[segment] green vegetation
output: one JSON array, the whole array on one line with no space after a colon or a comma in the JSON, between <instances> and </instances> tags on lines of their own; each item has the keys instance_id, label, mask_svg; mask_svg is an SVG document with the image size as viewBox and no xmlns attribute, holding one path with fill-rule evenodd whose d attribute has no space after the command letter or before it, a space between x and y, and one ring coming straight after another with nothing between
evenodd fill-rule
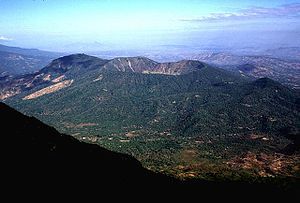
<instances>
[{"instance_id":1,"label":"green vegetation","mask_svg":"<svg viewBox=\"0 0 300 203\"><path fill-rule=\"evenodd\" d=\"M299 113L299 94L271 80L265 78L254 81L217 68L206 66L197 71L184 75L174 76L112 71L100 69L94 69L87 71L73 71L69 76L67 72L65 77L75 79L71 86L51 94L45 95L32 100L21 100L28 92L22 93L6 102L15 108L28 115L32 115L63 132L74 136L81 140L98 144L112 150L130 154L137 158L148 168L185 178L200 177L209 178L233 176L237 179L248 175L267 176L299 176L299 156L291 157L286 155L279 160L285 163L291 163L286 167L293 167L289 170L283 166L277 170L261 164L259 160L264 159L266 163L273 164L272 159L292 141L286 138L284 132L298 133L300 124ZM29 93L37 91L33 88Z\"/></svg>"}]
</instances>

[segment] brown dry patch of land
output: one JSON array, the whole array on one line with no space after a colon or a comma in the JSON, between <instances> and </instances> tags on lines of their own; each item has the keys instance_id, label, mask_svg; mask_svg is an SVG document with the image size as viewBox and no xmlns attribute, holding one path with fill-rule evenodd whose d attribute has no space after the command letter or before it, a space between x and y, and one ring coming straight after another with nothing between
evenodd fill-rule
<instances>
[{"instance_id":1,"label":"brown dry patch of land","mask_svg":"<svg viewBox=\"0 0 300 203\"><path fill-rule=\"evenodd\" d=\"M184 162L190 162L196 159L197 155L197 151L193 149L186 149L182 151L180 157Z\"/></svg>"},{"instance_id":2,"label":"brown dry patch of land","mask_svg":"<svg viewBox=\"0 0 300 203\"><path fill-rule=\"evenodd\" d=\"M185 179L194 178L197 176L197 173L193 172L186 172L184 173L179 173L177 177L181 179Z\"/></svg>"},{"instance_id":3,"label":"brown dry patch of land","mask_svg":"<svg viewBox=\"0 0 300 203\"><path fill-rule=\"evenodd\" d=\"M19 89L14 89L16 90L12 90L0 92L0 100L3 100L16 95L20 93L22 91Z\"/></svg>"},{"instance_id":4,"label":"brown dry patch of land","mask_svg":"<svg viewBox=\"0 0 300 203\"><path fill-rule=\"evenodd\" d=\"M231 177L237 174L251 174L252 176L263 177L276 177L280 176L287 177L299 177L300 171L300 155L291 155L291 156L278 153L260 153L248 152L234 158L228 161L215 161L204 158L199 157L197 151L190 149L186 149L181 152L180 157L181 161L178 165L168 169L171 174L181 179L186 179L196 177L208 177L212 178L220 176L221 177Z\"/></svg>"},{"instance_id":5,"label":"brown dry patch of land","mask_svg":"<svg viewBox=\"0 0 300 203\"><path fill-rule=\"evenodd\" d=\"M73 80L66 80L55 84L42 89L31 94L24 97L23 100L28 100L37 98L44 95L52 93L67 87L71 85L73 82Z\"/></svg>"},{"instance_id":6,"label":"brown dry patch of land","mask_svg":"<svg viewBox=\"0 0 300 203\"><path fill-rule=\"evenodd\" d=\"M99 124L95 123L81 123L77 124L71 123L64 123L64 126L67 128L76 128L89 127L96 126Z\"/></svg>"},{"instance_id":7,"label":"brown dry patch of land","mask_svg":"<svg viewBox=\"0 0 300 203\"><path fill-rule=\"evenodd\" d=\"M263 177L274 176L279 175L290 176L294 176L295 174L299 174L300 170L299 166L300 162L300 155L296 155L290 156L282 154L277 153L271 154L261 153L257 154L252 152L248 152L241 156L235 158L231 160L226 163L229 167L237 170L242 169L254 172L257 175Z\"/></svg>"},{"instance_id":8,"label":"brown dry patch of land","mask_svg":"<svg viewBox=\"0 0 300 203\"><path fill-rule=\"evenodd\" d=\"M258 140L269 141L270 140L267 135L263 134L250 134L250 137L248 137L252 140Z\"/></svg>"},{"instance_id":9,"label":"brown dry patch of land","mask_svg":"<svg viewBox=\"0 0 300 203\"><path fill-rule=\"evenodd\" d=\"M63 81L63 80L65 77L65 75L62 75L52 80L53 83L57 83Z\"/></svg>"},{"instance_id":10,"label":"brown dry patch of land","mask_svg":"<svg viewBox=\"0 0 300 203\"><path fill-rule=\"evenodd\" d=\"M85 127L97 126L99 124L93 123L80 123L75 126L76 127L78 128Z\"/></svg>"},{"instance_id":11,"label":"brown dry patch of land","mask_svg":"<svg viewBox=\"0 0 300 203\"><path fill-rule=\"evenodd\" d=\"M45 81L50 81L51 80L51 76L52 75L48 74L44 76L43 79Z\"/></svg>"},{"instance_id":12,"label":"brown dry patch of land","mask_svg":"<svg viewBox=\"0 0 300 203\"><path fill-rule=\"evenodd\" d=\"M137 131L131 131L129 132L128 132L124 135L129 138L137 137L139 135Z\"/></svg>"},{"instance_id":13,"label":"brown dry patch of land","mask_svg":"<svg viewBox=\"0 0 300 203\"><path fill-rule=\"evenodd\" d=\"M228 167L219 163L214 163L209 160L205 159L201 159L203 160L199 160L189 163L182 163L171 169L172 173L170 174L175 174L175 176L181 179L186 179L196 177L203 177L209 174L209 176L217 176L218 174L222 174L226 171L228 171Z\"/></svg>"}]
</instances>

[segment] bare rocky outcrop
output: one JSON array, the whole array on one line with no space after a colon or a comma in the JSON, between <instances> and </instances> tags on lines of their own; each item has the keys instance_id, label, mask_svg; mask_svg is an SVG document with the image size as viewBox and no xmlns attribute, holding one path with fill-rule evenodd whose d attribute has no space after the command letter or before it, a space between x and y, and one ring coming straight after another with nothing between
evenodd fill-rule
<instances>
[{"instance_id":1,"label":"bare rocky outcrop","mask_svg":"<svg viewBox=\"0 0 300 203\"><path fill-rule=\"evenodd\" d=\"M48 94L52 93L69 86L73 83L73 80L67 80L60 82L50 86L42 89L29 95L28 95L22 99L25 100L34 99L44 95L47 94Z\"/></svg>"}]
</instances>

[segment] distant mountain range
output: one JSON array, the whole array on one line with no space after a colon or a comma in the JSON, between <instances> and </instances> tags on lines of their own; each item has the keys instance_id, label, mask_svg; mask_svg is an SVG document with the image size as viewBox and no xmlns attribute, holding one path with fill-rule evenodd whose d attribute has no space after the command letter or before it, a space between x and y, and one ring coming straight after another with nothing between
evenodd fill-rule
<instances>
[{"instance_id":1,"label":"distant mountain range","mask_svg":"<svg viewBox=\"0 0 300 203\"><path fill-rule=\"evenodd\" d=\"M233 176L244 177L248 175L261 177L278 176L296 176L300 173L296 166L300 159L298 143L300 121L299 104L299 92L288 88L268 78L254 79L242 73L235 73L214 67L198 61L190 60L168 63L159 63L144 57L130 57L107 60L82 54L60 57L36 73L0 80L1 99L25 114L34 116L64 133L68 133L81 140L98 144L112 150L131 154L140 160L145 167L157 171L162 171L183 178L197 177L210 178ZM243 70L253 69L250 65Z\"/></svg>"},{"instance_id":2,"label":"distant mountain range","mask_svg":"<svg viewBox=\"0 0 300 203\"><path fill-rule=\"evenodd\" d=\"M269 57L278 58L284 60L289 60L300 61L300 47L278 47L280 48L273 49L269 49L265 51L265 54L271 56Z\"/></svg>"},{"instance_id":3,"label":"distant mountain range","mask_svg":"<svg viewBox=\"0 0 300 203\"><path fill-rule=\"evenodd\" d=\"M191 59L192 60L198 60L221 68L256 78L260 78L267 77L299 90L300 85L300 73L300 49L297 47L285 47L260 51L251 55L247 55L247 52L242 52L239 54L231 54L230 52L198 51L195 49L192 51L186 51L187 47L174 45L176 49L159 50L149 51L121 51L123 50L98 51L90 52L94 55L99 55L105 58L113 58L117 56L128 55L128 56L143 55L159 61L174 61ZM41 69L51 62L54 59L64 55L61 53L49 52L36 49L27 49L16 47L11 47L0 44L0 77L7 76L13 76L32 73ZM102 47L101 43L96 42L92 43L97 51L97 46ZM72 47L78 46L78 50L86 50L81 48L82 44L73 44ZM173 45L167 45L161 47L173 47ZM151 65L149 69L154 68Z\"/></svg>"},{"instance_id":4,"label":"distant mountain range","mask_svg":"<svg viewBox=\"0 0 300 203\"><path fill-rule=\"evenodd\" d=\"M111 51L95 52L93 55L106 58L113 58L117 56L127 55L130 56L142 55L157 61L161 62L185 60L189 59L192 60L198 60L223 69L244 74L245 75L256 78L260 78L267 77L280 82L283 84L296 89L299 89L300 85L300 48L296 47L285 47L255 52L249 52L251 48L241 52L234 50L200 50L194 49L190 50L187 48L180 48L180 46L175 46L175 48L169 49L161 49L145 51L133 51L129 52L123 51ZM252 69L248 69L251 65Z\"/></svg>"},{"instance_id":5,"label":"distant mountain range","mask_svg":"<svg viewBox=\"0 0 300 203\"><path fill-rule=\"evenodd\" d=\"M37 49L26 49L15 47L11 47L3 45L0 44L0 77L7 76L13 76L25 74L32 73L41 69L48 64L54 59L62 55L63 54L51 52L41 51Z\"/></svg>"},{"instance_id":6,"label":"distant mountain range","mask_svg":"<svg viewBox=\"0 0 300 203\"><path fill-rule=\"evenodd\" d=\"M44 68L33 74L22 75L13 78L9 77L3 77L0 81L1 92L0 95L0 99L5 99L25 91L28 91L34 88L55 83L60 82L69 75L69 78L77 77L81 74L86 74L86 72L94 70L103 70L127 72L150 74L180 75L189 73L197 70L205 66L204 64L198 61L182 61L174 63L159 63L143 57L139 57L117 58L110 60L99 59L99 58L82 54L77 54L63 57L55 60Z\"/></svg>"},{"instance_id":7,"label":"distant mountain range","mask_svg":"<svg viewBox=\"0 0 300 203\"><path fill-rule=\"evenodd\" d=\"M47 57L56 58L62 55L62 53L58 53L54 52L44 51L37 49L31 49L16 47L7 46L0 44L0 51L5 52L14 53L23 55L36 56L43 57Z\"/></svg>"},{"instance_id":8,"label":"distant mountain range","mask_svg":"<svg viewBox=\"0 0 300 203\"><path fill-rule=\"evenodd\" d=\"M217 53L207 52L209 53L196 54L188 58L198 60L232 71L237 71L243 74L257 78L267 77L280 82L291 87L298 89L300 88L300 60L285 60L267 56L244 56L234 55L226 53ZM277 54L282 53L278 51Z\"/></svg>"}]
</instances>

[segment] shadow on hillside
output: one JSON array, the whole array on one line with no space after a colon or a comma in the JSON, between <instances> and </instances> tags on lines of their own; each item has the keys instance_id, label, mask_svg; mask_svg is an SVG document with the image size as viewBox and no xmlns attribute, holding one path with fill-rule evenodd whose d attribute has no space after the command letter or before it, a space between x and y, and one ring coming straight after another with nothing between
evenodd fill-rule
<instances>
[{"instance_id":1,"label":"shadow on hillside","mask_svg":"<svg viewBox=\"0 0 300 203\"><path fill-rule=\"evenodd\" d=\"M152 195L159 194L170 195L174 197L186 194L193 195L200 195L201 197L218 198L220 194L224 194L228 197L238 195L246 195L253 198L259 195L270 196L290 197L299 192L299 181L296 181L295 186L290 187L286 190L281 187L277 187L276 181L272 181L264 183L258 183L254 181L251 183L228 181L212 182L200 180L182 181L146 170L141 165L137 160L129 156L109 151L98 146L81 142L70 136L60 134L53 128L46 125L34 118L25 116L4 104L0 102L2 140L1 143L1 165L2 171L1 176L2 184L7 190L20 191L30 191L35 193L39 191L46 191L54 194L58 191L68 192L66 191L80 192L80 194L90 193L103 194L107 191L136 193Z\"/></svg>"}]
</instances>

